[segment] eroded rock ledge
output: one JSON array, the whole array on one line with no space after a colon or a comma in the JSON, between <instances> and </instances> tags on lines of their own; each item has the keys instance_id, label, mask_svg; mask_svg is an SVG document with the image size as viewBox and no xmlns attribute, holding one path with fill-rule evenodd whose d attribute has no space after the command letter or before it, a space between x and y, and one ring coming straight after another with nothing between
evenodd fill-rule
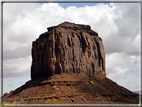
<instances>
[{"instance_id":1,"label":"eroded rock ledge","mask_svg":"<svg viewBox=\"0 0 142 107\"><path fill-rule=\"evenodd\" d=\"M40 35L38 39L35 40L37 41L33 41L32 48L32 60L31 75L31 79L35 79L42 76L46 75L51 76L55 74L59 74L63 72L66 73L72 73L70 72L77 73L84 72L85 74L92 75L98 75L106 76L105 69L105 54L102 39L99 37L97 32L93 31L89 25L81 25L68 22L63 22L65 23L62 23L57 26L55 26L47 28L49 32L46 32Z\"/></svg>"}]
</instances>

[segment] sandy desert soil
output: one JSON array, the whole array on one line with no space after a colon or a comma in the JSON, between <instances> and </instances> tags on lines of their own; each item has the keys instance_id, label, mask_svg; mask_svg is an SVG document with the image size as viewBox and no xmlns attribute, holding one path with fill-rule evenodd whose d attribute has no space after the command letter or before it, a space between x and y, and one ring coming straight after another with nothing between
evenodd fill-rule
<instances>
[{"instance_id":1,"label":"sandy desert soil","mask_svg":"<svg viewBox=\"0 0 142 107\"><path fill-rule=\"evenodd\" d=\"M36 80L29 81L24 84L24 85L9 93L5 93L3 97L3 104L138 104L139 102L139 98L138 94L134 94L134 93L120 86L116 83L106 77L100 77L98 76L94 77L83 74L73 74L75 73L70 74L66 74L62 73L63 74L57 74L48 78L46 77L42 77Z\"/></svg>"}]
</instances>

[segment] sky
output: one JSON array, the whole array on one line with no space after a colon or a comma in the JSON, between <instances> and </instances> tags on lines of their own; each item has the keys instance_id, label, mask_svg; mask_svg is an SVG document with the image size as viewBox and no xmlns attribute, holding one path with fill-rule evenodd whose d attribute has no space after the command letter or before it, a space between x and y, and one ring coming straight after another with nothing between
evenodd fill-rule
<instances>
[{"instance_id":1,"label":"sky","mask_svg":"<svg viewBox=\"0 0 142 107\"><path fill-rule=\"evenodd\" d=\"M140 47L141 39L140 34L141 36L140 29L140 3L80 3L82 4L74 3L14 3L4 3L3 6L3 93L8 93L12 90L14 90L22 85L26 82L30 80L30 73L32 60L31 55L32 41L35 41L39 36L41 34L47 31L47 27L54 26L66 21L72 22L78 24L83 24L90 25L92 30L96 31L103 41L106 57L106 76L114 81L118 84L132 91L139 91L140 87Z\"/></svg>"}]
</instances>

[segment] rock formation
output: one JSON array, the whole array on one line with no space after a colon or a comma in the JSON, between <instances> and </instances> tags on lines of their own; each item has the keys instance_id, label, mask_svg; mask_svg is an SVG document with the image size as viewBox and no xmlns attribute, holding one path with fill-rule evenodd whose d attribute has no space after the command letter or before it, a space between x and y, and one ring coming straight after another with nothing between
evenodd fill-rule
<instances>
[{"instance_id":1,"label":"rock formation","mask_svg":"<svg viewBox=\"0 0 142 107\"><path fill-rule=\"evenodd\" d=\"M97 33L91 30L90 26L86 25L81 25L65 22L60 25L48 28L48 32L41 34L37 40L33 42L32 51L32 58L31 77L32 79L13 91L6 93L2 96L2 100L3 104L139 104L139 95L132 92L114 82L106 77L105 70L105 54L102 41L100 37L99 38Z\"/></svg>"},{"instance_id":2,"label":"rock formation","mask_svg":"<svg viewBox=\"0 0 142 107\"><path fill-rule=\"evenodd\" d=\"M33 41L32 48L32 60L31 75L31 79L35 79L44 75L46 75L51 76L55 74L66 73L72 73L70 72L76 73L80 73L82 72L86 74L93 75L99 75L97 74L104 76L106 75L105 70L105 54L102 39L99 37L97 32L93 31L89 25L84 25L76 24L68 22L63 22L65 23L62 23L57 26L49 27L47 32L44 33L40 35L38 39L35 40L37 41Z\"/></svg>"}]
</instances>

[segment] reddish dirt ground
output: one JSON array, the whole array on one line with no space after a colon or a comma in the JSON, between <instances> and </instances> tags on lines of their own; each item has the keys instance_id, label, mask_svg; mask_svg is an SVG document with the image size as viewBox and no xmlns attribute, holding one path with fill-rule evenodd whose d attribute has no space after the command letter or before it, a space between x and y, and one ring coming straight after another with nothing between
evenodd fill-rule
<instances>
[{"instance_id":1,"label":"reddish dirt ground","mask_svg":"<svg viewBox=\"0 0 142 107\"><path fill-rule=\"evenodd\" d=\"M139 102L139 95L132 92L123 87L120 86L116 83L106 77L100 77L98 76L94 77L83 74L77 74L71 73L73 74L67 74L63 73L61 74L57 74L48 78L46 77L42 77L36 80L29 81L24 84L24 85L9 93L5 93L3 97L3 104L138 104Z\"/></svg>"}]
</instances>

